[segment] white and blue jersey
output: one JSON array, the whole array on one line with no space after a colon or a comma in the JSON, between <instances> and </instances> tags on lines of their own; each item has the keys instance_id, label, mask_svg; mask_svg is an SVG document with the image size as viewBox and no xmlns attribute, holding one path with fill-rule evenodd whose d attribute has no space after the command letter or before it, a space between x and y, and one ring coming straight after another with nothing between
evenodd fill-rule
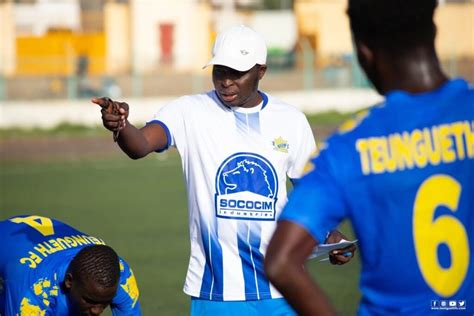
<instances>
[{"instance_id":1,"label":"white and blue jersey","mask_svg":"<svg viewBox=\"0 0 474 316\"><path fill-rule=\"evenodd\" d=\"M158 123L165 127L168 137L168 146L176 147L181 156L188 196L191 254L184 290L189 295L203 299L222 301L257 300L282 297L264 275L263 260L268 244L276 226L276 221L287 199L286 180L299 178L304 165L315 148L314 136L304 114L295 108L260 92L263 98L262 104L250 109L226 107L218 98L214 90L205 94L182 97L162 108L148 124Z\"/></svg>"}]
</instances>

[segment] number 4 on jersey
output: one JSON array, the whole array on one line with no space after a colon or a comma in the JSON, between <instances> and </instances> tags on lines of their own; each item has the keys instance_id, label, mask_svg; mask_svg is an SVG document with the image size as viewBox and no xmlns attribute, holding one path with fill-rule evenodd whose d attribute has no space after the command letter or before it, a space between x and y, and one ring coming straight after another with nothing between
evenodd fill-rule
<instances>
[{"instance_id":1,"label":"number 4 on jersey","mask_svg":"<svg viewBox=\"0 0 474 316\"><path fill-rule=\"evenodd\" d=\"M20 224L22 223L27 225L41 233L44 236L49 236L54 234L54 230L52 220L48 218L39 216L30 216L26 217L16 217L9 220L15 223Z\"/></svg>"}]
</instances>

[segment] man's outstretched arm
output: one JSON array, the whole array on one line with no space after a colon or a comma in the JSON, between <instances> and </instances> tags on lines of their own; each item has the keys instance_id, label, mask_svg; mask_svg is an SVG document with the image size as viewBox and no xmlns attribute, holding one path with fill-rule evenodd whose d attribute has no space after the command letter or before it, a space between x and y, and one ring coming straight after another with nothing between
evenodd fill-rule
<instances>
[{"instance_id":1,"label":"man's outstretched arm","mask_svg":"<svg viewBox=\"0 0 474 316\"><path fill-rule=\"evenodd\" d=\"M150 124L140 129L137 128L128 121L129 107L127 103L114 101L108 98L94 98L90 101L101 106L102 119L104 127L113 132L117 137L117 141L121 149L132 159L139 159L156 150L161 149L166 147L168 143L167 135L163 127L158 124ZM114 112L114 105L117 110Z\"/></svg>"},{"instance_id":2,"label":"man's outstretched arm","mask_svg":"<svg viewBox=\"0 0 474 316\"><path fill-rule=\"evenodd\" d=\"M300 315L337 315L334 309L330 304L329 300L321 289L311 278L304 266L305 262L318 242L302 227L294 223L287 221L279 222L268 248L265 259L265 270L269 279L276 288L282 293L289 303L296 311Z\"/></svg>"}]
</instances>

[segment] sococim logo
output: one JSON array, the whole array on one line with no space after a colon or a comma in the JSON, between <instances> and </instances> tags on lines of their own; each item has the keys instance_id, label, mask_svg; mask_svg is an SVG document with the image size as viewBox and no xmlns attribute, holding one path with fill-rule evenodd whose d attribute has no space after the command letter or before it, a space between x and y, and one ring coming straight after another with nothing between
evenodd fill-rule
<instances>
[{"instance_id":1,"label":"sococim logo","mask_svg":"<svg viewBox=\"0 0 474 316\"><path fill-rule=\"evenodd\" d=\"M278 182L277 175L274 168L268 160L261 156L253 153L236 153L225 160L219 168L216 177L216 191L215 200L216 216L223 218L263 220L274 220L278 191Z\"/></svg>"}]
</instances>

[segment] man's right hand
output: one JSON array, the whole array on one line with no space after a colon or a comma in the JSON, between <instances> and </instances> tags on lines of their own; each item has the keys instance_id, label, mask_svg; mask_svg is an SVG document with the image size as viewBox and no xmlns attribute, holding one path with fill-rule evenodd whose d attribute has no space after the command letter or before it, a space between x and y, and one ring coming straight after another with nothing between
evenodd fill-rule
<instances>
[{"instance_id":1,"label":"man's right hand","mask_svg":"<svg viewBox=\"0 0 474 316\"><path fill-rule=\"evenodd\" d=\"M124 102L114 101L106 97L91 98L91 102L101 106L102 119L104 127L113 132L113 138L118 144L121 149L132 159L138 159L144 157L150 153L157 150L166 149L169 145L168 140L168 136L164 128L159 124L148 124L139 129L137 128L127 120L129 113L129 105Z\"/></svg>"},{"instance_id":2,"label":"man's right hand","mask_svg":"<svg viewBox=\"0 0 474 316\"><path fill-rule=\"evenodd\" d=\"M91 99L91 102L101 106L102 119L104 127L113 132L117 133L126 126L127 119L129 114L129 107L128 103L115 101L109 98L105 97L95 98L97 97Z\"/></svg>"}]
</instances>

